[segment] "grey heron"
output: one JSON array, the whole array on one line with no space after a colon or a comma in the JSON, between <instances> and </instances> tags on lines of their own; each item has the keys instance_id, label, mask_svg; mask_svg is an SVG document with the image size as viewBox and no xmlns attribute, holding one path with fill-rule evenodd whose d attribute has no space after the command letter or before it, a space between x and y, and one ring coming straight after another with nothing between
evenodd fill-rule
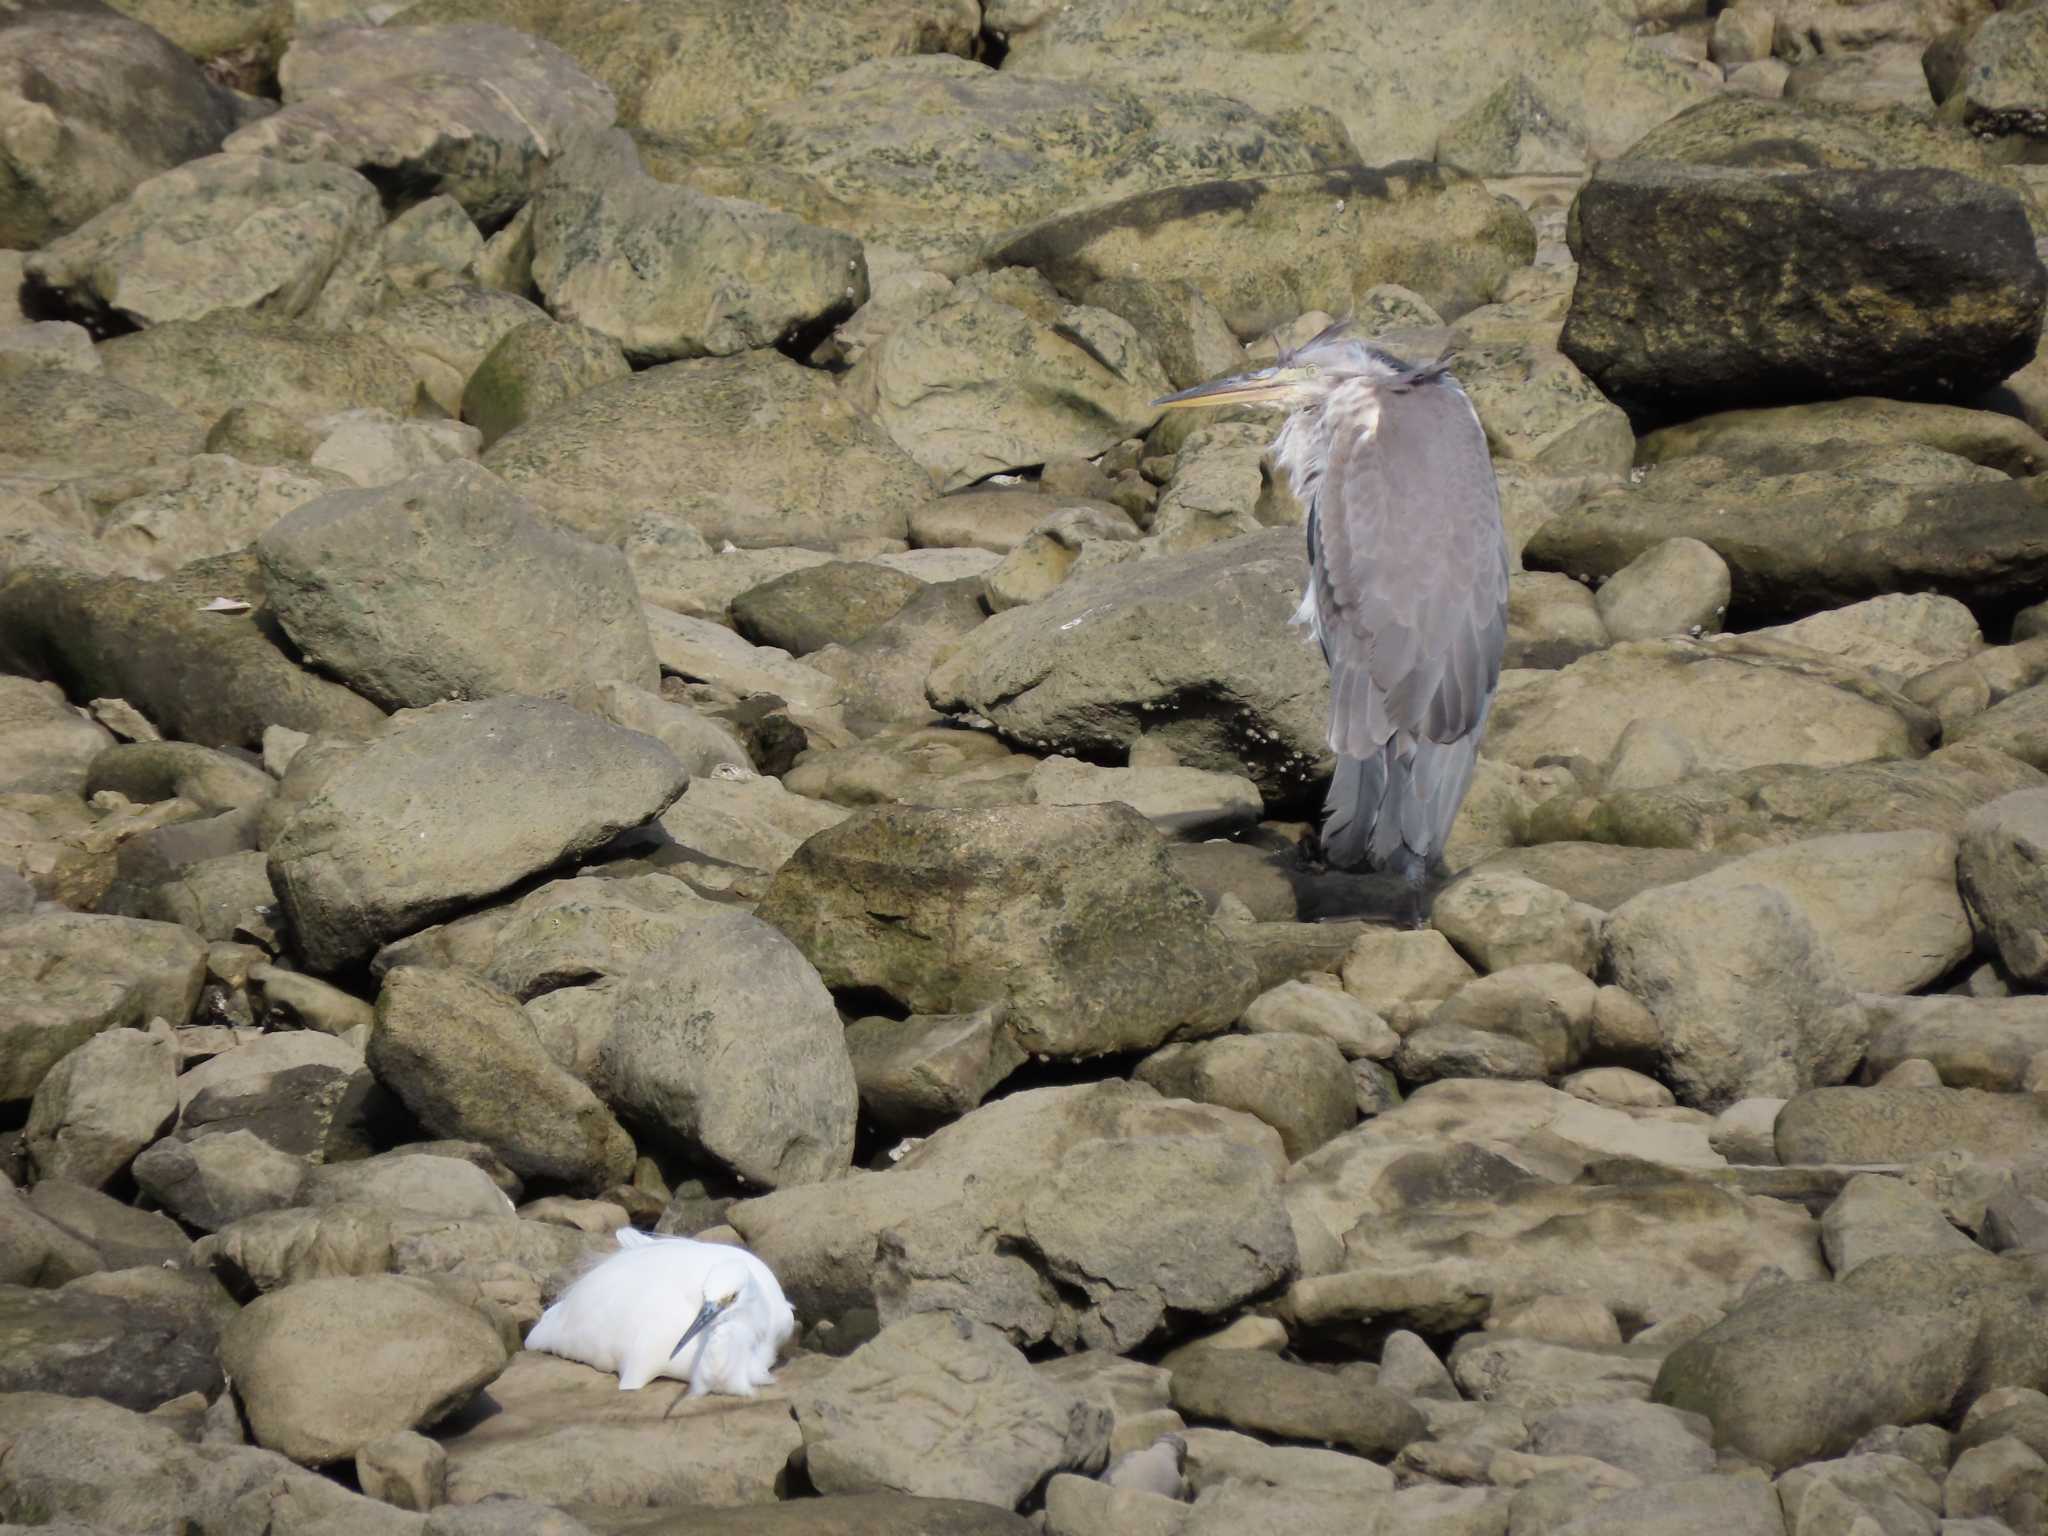
<instances>
[{"instance_id":1,"label":"grey heron","mask_svg":"<svg viewBox=\"0 0 2048 1536\"><path fill-rule=\"evenodd\" d=\"M1507 626L1509 555L1487 440L1473 405L1443 356L1419 366L1347 333L1341 321L1263 368L1199 385L1154 402L1166 409L1258 402L1282 405L1290 412L1272 447L1307 514L1308 580L1295 623L1306 625L1324 653L1332 686L1326 739L1337 759L1321 831L1324 856L1334 868L1390 871L1408 883L1419 922L1423 887L1437 865L1468 787L1500 673Z\"/></svg>"}]
</instances>

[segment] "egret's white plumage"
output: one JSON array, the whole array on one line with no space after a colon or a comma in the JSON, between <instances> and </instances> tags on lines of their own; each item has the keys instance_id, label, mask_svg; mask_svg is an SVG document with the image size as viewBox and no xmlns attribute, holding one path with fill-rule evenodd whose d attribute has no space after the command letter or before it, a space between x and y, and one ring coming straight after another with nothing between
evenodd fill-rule
<instances>
[{"instance_id":1,"label":"egret's white plumage","mask_svg":"<svg viewBox=\"0 0 2048 1536\"><path fill-rule=\"evenodd\" d=\"M660 1375L688 1383L691 1396L714 1392L751 1397L756 1387L771 1384L776 1355L795 1330L794 1315L773 1272L745 1249L678 1237L653 1237L625 1227L615 1234L621 1247L576 1281L547 1310L526 1338L526 1348L553 1353L620 1376L620 1390L638 1390Z\"/></svg>"}]
</instances>

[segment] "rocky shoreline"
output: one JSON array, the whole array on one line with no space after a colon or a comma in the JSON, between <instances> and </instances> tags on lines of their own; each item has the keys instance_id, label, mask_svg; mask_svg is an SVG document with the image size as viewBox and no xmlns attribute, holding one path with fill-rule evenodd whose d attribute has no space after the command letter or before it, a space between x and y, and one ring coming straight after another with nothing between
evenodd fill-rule
<instances>
[{"instance_id":1,"label":"rocky shoreline","mask_svg":"<svg viewBox=\"0 0 2048 1536\"><path fill-rule=\"evenodd\" d=\"M2048 1511L2048 374L2035 354L2048 297L2048 9L1965 0L1340 1L1320 8L1022 0L8 1L0 24L0 1526L140 1536L937 1536L1355 1536L2042 1536ZM1329 684L1299 630L1303 511L1269 463L1270 414L1161 415L1157 396L1253 364L1343 314L1392 350L1455 356L1492 448L1513 555L1506 671L1428 927L1390 926L1388 883L1314 861ZM542 1310L628 1228L743 1244L771 1265L799 1319L798 1345L757 1397L688 1397L520 1347Z\"/></svg>"}]
</instances>

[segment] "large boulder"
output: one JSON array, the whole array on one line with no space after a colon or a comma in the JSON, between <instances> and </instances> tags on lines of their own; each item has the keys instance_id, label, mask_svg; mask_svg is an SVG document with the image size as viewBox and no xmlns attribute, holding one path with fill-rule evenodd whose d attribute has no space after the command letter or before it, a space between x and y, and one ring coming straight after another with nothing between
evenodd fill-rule
<instances>
[{"instance_id":1,"label":"large boulder","mask_svg":"<svg viewBox=\"0 0 2048 1536\"><path fill-rule=\"evenodd\" d=\"M2030 148L2048 134L2040 115L2044 87L2048 87L2048 19L2022 10L2010 15L1986 15L1956 40L1952 89L1936 88L1942 98L1940 118L1986 140L2013 139Z\"/></svg>"},{"instance_id":2,"label":"large boulder","mask_svg":"<svg viewBox=\"0 0 2048 1536\"><path fill-rule=\"evenodd\" d=\"M1667 538L1694 538L1712 548L1729 566L1734 605L1747 616L1794 617L1892 592L1938 592L1975 604L2028 600L2048 578L2048 560L2035 537L2048 478L2015 479L1951 453L1910 443L1872 450L1848 444L1822 444L1744 460L1702 456L1659 463L1627 485L1599 490L1557 513L1532 536L1522 555L1528 569L1563 571L1591 581L1610 576Z\"/></svg>"},{"instance_id":3,"label":"large boulder","mask_svg":"<svg viewBox=\"0 0 2048 1536\"><path fill-rule=\"evenodd\" d=\"M60 369L37 369L18 373L0 372L0 461L9 475L90 483L102 476L119 477L118 500L134 493L133 471L167 472L203 449L209 419L176 407L152 391L105 376ZM42 506L23 497L20 504L33 512Z\"/></svg>"},{"instance_id":4,"label":"large boulder","mask_svg":"<svg viewBox=\"0 0 2048 1536\"><path fill-rule=\"evenodd\" d=\"M676 925L676 943L632 970L613 995L596 1073L610 1101L649 1137L669 1139L714 1159L754 1185L772 1188L823 1181L843 1171L852 1160L858 1094L840 1019L815 969L781 932L744 911L714 910Z\"/></svg>"},{"instance_id":5,"label":"large boulder","mask_svg":"<svg viewBox=\"0 0 2048 1536\"><path fill-rule=\"evenodd\" d=\"M828 1495L890 1490L935 1498L960 1498L1013 1508L1055 1471L1094 1471L1107 1459L1111 1416L1108 1408L1047 1379L995 1328L956 1314L933 1312L900 1319L851 1354L796 1404L808 1471L819 1491ZM975 1390L961 1394L956 1384L970 1381Z\"/></svg>"},{"instance_id":6,"label":"large boulder","mask_svg":"<svg viewBox=\"0 0 2048 1536\"><path fill-rule=\"evenodd\" d=\"M1224 84L1202 91L1100 83L1099 68L1082 81L1037 78L942 56L872 59L816 83L803 95L767 108L729 161L678 151L653 160L656 173L709 191L756 201L860 237L877 266L908 264L956 276L980 269L988 247L1008 232L1084 203L1215 176L1218 165L1249 175L1314 171L1354 164L1357 153L1329 113L1291 106L1271 115L1250 109Z\"/></svg>"},{"instance_id":7,"label":"large boulder","mask_svg":"<svg viewBox=\"0 0 2048 1536\"><path fill-rule=\"evenodd\" d=\"M465 385L461 405L461 418L477 428L486 448L511 429L539 416L554 406L589 389L627 376L631 370L617 341L588 328L540 318L508 331L479 363Z\"/></svg>"},{"instance_id":8,"label":"large boulder","mask_svg":"<svg viewBox=\"0 0 2048 1536\"><path fill-rule=\"evenodd\" d=\"M395 1128L394 1106L367 1069L360 1048L316 1030L274 1031L187 1069L176 1080L180 1103L178 1135L188 1139L248 1132L271 1147L315 1163L350 1161L368 1156L374 1140L388 1137ZM245 1161L256 1164L254 1182L277 1187L276 1163L259 1155ZM182 1169L170 1168L165 1175L182 1175ZM199 1171L203 1173L209 1160L201 1157Z\"/></svg>"},{"instance_id":9,"label":"large boulder","mask_svg":"<svg viewBox=\"0 0 2048 1536\"><path fill-rule=\"evenodd\" d=\"M1983 1159L2024 1157L2048 1147L2048 1105L2035 1095L1991 1092L1970 1088L1878 1084L1866 1087L1818 1087L1792 1097L1779 1112L1774 1125L1775 1148L1780 1163L1870 1164L1903 1163L1952 1152Z\"/></svg>"},{"instance_id":10,"label":"large boulder","mask_svg":"<svg viewBox=\"0 0 2048 1536\"><path fill-rule=\"evenodd\" d=\"M1971 953L1971 925L1957 886L1957 838L1941 831L1921 830L1809 838L1735 858L1685 883L1695 890L1762 884L1778 891L1801 913L1836 960L1846 985L1858 992L1901 994L1914 992L1948 973Z\"/></svg>"},{"instance_id":11,"label":"large boulder","mask_svg":"<svg viewBox=\"0 0 2048 1536\"><path fill-rule=\"evenodd\" d=\"M512 693L546 695L614 681L652 689L659 674L637 591L623 554L575 537L541 520L532 504L477 465L455 464L376 489L339 491L304 504L265 532L255 546L269 608L306 659L388 709L421 708L442 700Z\"/></svg>"},{"instance_id":12,"label":"large boulder","mask_svg":"<svg viewBox=\"0 0 2048 1536\"><path fill-rule=\"evenodd\" d=\"M660 525L686 523L707 540L753 547L793 544L829 549L864 540L903 538L909 510L930 495L930 480L880 429L840 400L829 377L766 351L662 366L590 390L501 437L484 456L485 465L531 496L558 521L605 542L619 542L642 517Z\"/></svg>"},{"instance_id":13,"label":"large boulder","mask_svg":"<svg viewBox=\"0 0 2048 1536\"><path fill-rule=\"evenodd\" d=\"M878 1306L884 1325L919 1312L958 1312L1003 1331L1021 1348L1040 1343L1127 1351L1158 1332L1169 1315L1214 1316L1281 1283L1295 1268L1295 1246L1278 1194L1286 1157L1276 1133L1251 1117L1226 1109L1161 1098L1145 1086L1114 1080L1074 1087L1030 1090L982 1106L921 1142L887 1172L781 1191L731 1206L726 1218L777 1274L800 1314L827 1317Z\"/></svg>"},{"instance_id":14,"label":"large boulder","mask_svg":"<svg viewBox=\"0 0 2048 1536\"><path fill-rule=\"evenodd\" d=\"M672 142L694 153L745 137L757 117L777 103L799 95L815 82L861 60L940 51L969 56L975 49L981 14L972 0L837 0L806 6L799 23L781 12L735 13L718 0L666 0L625 9L596 0L422 0L406 10L407 23L504 22L559 47L617 95L620 121L643 139Z\"/></svg>"},{"instance_id":15,"label":"large boulder","mask_svg":"<svg viewBox=\"0 0 2048 1536\"><path fill-rule=\"evenodd\" d=\"M958 284L956 301L897 326L860 358L848 380L848 390L943 490L956 490L986 476L1059 459L1096 457L1122 439L1141 435L1159 416L1151 402L1171 387L1150 347L1127 322L1105 311L1066 304L1031 274L1003 272L979 291L969 283Z\"/></svg>"},{"instance_id":16,"label":"large boulder","mask_svg":"<svg viewBox=\"0 0 2048 1536\"><path fill-rule=\"evenodd\" d=\"M0 111L14 124L0 153L0 248L32 250L115 204L146 179L216 149L238 121L232 98L212 85L195 62L159 33L95 0L68 0L64 4L11 6L0 23Z\"/></svg>"},{"instance_id":17,"label":"large boulder","mask_svg":"<svg viewBox=\"0 0 2048 1536\"><path fill-rule=\"evenodd\" d=\"M611 93L551 44L506 26L473 24L315 27L296 37L277 68L285 106L237 131L224 145L229 152L284 161L329 161L405 188L409 196L448 195L488 228L514 213L529 196L548 160L575 133L609 127L617 110Z\"/></svg>"},{"instance_id":18,"label":"large boulder","mask_svg":"<svg viewBox=\"0 0 2048 1536\"><path fill-rule=\"evenodd\" d=\"M399 714L381 736L341 763L284 822L267 846L271 879L302 953L316 970L330 970L368 958L381 943L418 929L656 816L682 792L688 773L661 743L557 703L507 695L483 703L443 705Z\"/></svg>"},{"instance_id":19,"label":"large boulder","mask_svg":"<svg viewBox=\"0 0 2048 1536\"><path fill-rule=\"evenodd\" d=\"M193 161L143 182L128 198L29 258L24 267L31 285L45 292L45 302L105 330L197 319L223 309L335 325L370 309L384 212L375 186L352 170L327 163L295 164L265 157L221 154Z\"/></svg>"},{"instance_id":20,"label":"large boulder","mask_svg":"<svg viewBox=\"0 0 2048 1536\"><path fill-rule=\"evenodd\" d=\"M1869 762L1832 769L1779 765L1689 778L1657 788L1617 790L1585 797L1560 796L1538 807L1529 819L1528 834L1538 842L1581 841L1647 849L1746 850L1833 834L1934 830L1959 836L1971 811L2012 791L2048 786L2048 776L2000 750L1968 742L1942 748L1922 759Z\"/></svg>"},{"instance_id":21,"label":"large boulder","mask_svg":"<svg viewBox=\"0 0 2048 1536\"><path fill-rule=\"evenodd\" d=\"M1313 309L1343 315L1375 284L1399 283L1449 318L1490 300L1506 275L1534 259L1535 236L1521 209L1491 196L1480 181L1453 168L1408 162L1374 169L1350 168L1253 179L1191 182L1060 215L1006 239L993 259L1038 268L1069 298L1085 303L1093 285L1114 279L1159 285L1192 281L1218 310L1236 338L1251 341Z\"/></svg>"},{"instance_id":22,"label":"large boulder","mask_svg":"<svg viewBox=\"0 0 2048 1536\"><path fill-rule=\"evenodd\" d=\"M1793 901L1772 885L1717 881L1710 877L1637 895L1610 915L1604 934L1606 965L1615 982L1644 1002L1657 1022L1662 1068L1683 1103L1715 1112L1744 1097L1785 1097L1806 1088L1843 1082L1861 1060L1868 1027L1832 951Z\"/></svg>"},{"instance_id":23,"label":"large boulder","mask_svg":"<svg viewBox=\"0 0 2048 1536\"><path fill-rule=\"evenodd\" d=\"M644 171L632 140L617 130L574 143L559 156L534 195L534 281L553 315L611 336L634 361L655 362L739 353L823 331L867 301L867 267L859 240L760 206L655 180Z\"/></svg>"},{"instance_id":24,"label":"large boulder","mask_svg":"<svg viewBox=\"0 0 2048 1536\"><path fill-rule=\"evenodd\" d=\"M1670 417L1720 408L1860 394L1966 398L1996 384L2032 358L2048 286L2023 206L2013 194L1953 172L1926 169L1768 174L1739 169L1629 160L1600 166L1574 203L1570 233L1579 271L1560 346L1609 396L1638 417Z\"/></svg>"},{"instance_id":25,"label":"large boulder","mask_svg":"<svg viewBox=\"0 0 2048 1536\"><path fill-rule=\"evenodd\" d=\"M1631 727L1660 726L1688 752L1696 772L1726 772L1777 762L1829 767L1874 759L1919 756L1933 743L1934 719L1863 672L1797 648L1726 636L1704 641L1682 639L1635 641L1605 649L1503 694L1494 706L1483 749L1486 755L1528 768L1548 758L1579 755L1600 763L1614 754Z\"/></svg>"},{"instance_id":26,"label":"large boulder","mask_svg":"<svg viewBox=\"0 0 2048 1536\"><path fill-rule=\"evenodd\" d=\"M1580 155L1610 156L1709 89L1699 76L1633 33L1634 15L1585 0L1533 7L1502 0L1446 8L1426 0L1345 0L1277 22L1272 13L1256 8L1131 7L1112 0L1077 0L1065 6L1006 6L1010 44L1004 72L1095 82L1106 80L1221 91L1266 112L1284 114L1309 101L1339 117L1352 140L1376 158L1456 159L1439 144L1458 146L1485 137L1470 130L1504 88L1549 104L1544 120L1529 131L1572 145Z\"/></svg>"},{"instance_id":27,"label":"large boulder","mask_svg":"<svg viewBox=\"0 0 2048 1536\"><path fill-rule=\"evenodd\" d=\"M779 872L756 910L789 935L833 988L878 988L915 1013L966 1012L1002 1001L1009 1006L1008 1027L1028 1050L1073 1058L1154 1046L1171 1037L1209 1035L1228 1027L1258 990L1256 974L1211 923L1200 896L1170 869L1165 842L1132 808L1106 805L958 811L889 806L868 808L808 840Z\"/></svg>"},{"instance_id":28,"label":"large boulder","mask_svg":"<svg viewBox=\"0 0 2048 1536\"><path fill-rule=\"evenodd\" d=\"M188 931L173 924L47 908L0 925L0 1103L28 1102L54 1066L106 1029L138 1028L159 1017L177 1027L189 1020L205 976L205 945Z\"/></svg>"},{"instance_id":29,"label":"large boulder","mask_svg":"<svg viewBox=\"0 0 2048 1536\"><path fill-rule=\"evenodd\" d=\"M104 342L97 351L108 377L155 393L173 405L213 424L234 407L267 406L305 423L346 409L378 409L403 418L414 409L420 383L407 357L378 336L329 329L301 321L234 310L216 310L197 319L169 321Z\"/></svg>"},{"instance_id":30,"label":"large boulder","mask_svg":"<svg viewBox=\"0 0 2048 1536\"><path fill-rule=\"evenodd\" d=\"M223 1384L217 1353L222 1312L233 1308L212 1281L158 1271L148 1279L169 1281L156 1295L126 1296L114 1290L96 1291L100 1277L86 1277L53 1291L0 1285L0 1393L58 1392L102 1400L145 1412L189 1391L215 1395ZM212 1289L216 1309L194 1301ZM170 1288L184 1280L182 1296Z\"/></svg>"},{"instance_id":31,"label":"large boulder","mask_svg":"<svg viewBox=\"0 0 2048 1536\"><path fill-rule=\"evenodd\" d=\"M1036 749L1115 759L1142 738L1155 738L1187 766L1241 774L1257 784L1270 803L1302 799L1329 761L1325 740L1327 669L1300 631L1289 627L1307 573L1300 530L1278 529L1181 554L1128 562L1067 580L1041 601L1002 613L974 630L933 669L927 685L932 700L941 710L982 712L1008 736Z\"/></svg>"},{"instance_id":32,"label":"large boulder","mask_svg":"<svg viewBox=\"0 0 2048 1536\"><path fill-rule=\"evenodd\" d=\"M1432 1083L1303 1159L1289 1171L1286 1200L1305 1272L1288 1299L1294 1320L1311 1327L1346 1319L1399 1318L1402 1325L1441 1333L1539 1296L1577 1295L1596 1299L1631 1326L1727 1308L1759 1273L1774 1266L1793 1278L1820 1279L1827 1275L1813 1220L1798 1206L1711 1185L1724 1160L1709 1144L1710 1119L1685 1108L1628 1110L1595 1103L1537 1082L1450 1079ZM1619 1156L1642 1180L1620 1188L1593 1184L1591 1170ZM1597 1246L1583 1241L1588 1226L1606 1234Z\"/></svg>"},{"instance_id":33,"label":"large boulder","mask_svg":"<svg viewBox=\"0 0 2048 1536\"><path fill-rule=\"evenodd\" d=\"M1856 105L1806 99L1783 99L1734 90L1717 93L1653 127L1629 148L1624 158L1746 168L1766 171L1946 169L2003 186L2020 195L2034 211L2034 198L2019 167L2001 164L1993 144L1913 110L1869 110ZM1866 27L1877 13L1833 7L1801 5L1797 24L1808 38L1839 19Z\"/></svg>"},{"instance_id":34,"label":"large boulder","mask_svg":"<svg viewBox=\"0 0 2048 1536\"><path fill-rule=\"evenodd\" d=\"M160 581L85 576L46 568L22 570L0 587L0 666L33 676L61 679L80 696L126 699L166 733L207 746L260 748L265 730L274 724L312 733L365 734L380 725L384 712L359 695L298 665L266 631L265 601L254 557L244 553L193 562ZM218 598L249 605L247 610L208 608Z\"/></svg>"},{"instance_id":35,"label":"large boulder","mask_svg":"<svg viewBox=\"0 0 2048 1536\"><path fill-rule=\"evenodd\" d=\"M177 1113L177 1050L168 1024L154 1021L147 1030L109 1029L91 1037L58 1061L37 1087L23 1138L38 1179L59 1178L90 1187L104 1187L125 1171L137 1153L156 1139Z\"/></svg>"},{"instance_id":36,"label":"large boulder","mask_svg":"<svg viewBox=\"0 0 2048 1536\"><path fill-rule=\"evenodd\" d=\"M1965 1380L1976 1330L1973 1309L1935 1296L1899 1295L1855 1283L1782 1285L1766 1289L1668 1356L1657 1376L1654 1400L1709 1417L1717 1443L1775 1470L1848 1451L1861 1435L1881 1424L1912 1424L1943 1416Z\"/></svg>"},{"instance_id":37,"label":"large boulder","mask_svg":"<svg viewBox=\"0 0 2048 1536\"><path fill-rule=\"evenodd\" d=\"M221 1358L257 1442L308 1466L343 1460L384 1435L433 1424L459 1408L504 1368L508 1353L493 1322L426 1281L392 1276L363 1276L308 1281L259 1298L238 1314L222 1335Z\"/></svg>"},{"instance_id":38,"label":"large boulder","mask_svg":"<svg viewBox=\"0 0 2048 1536\"><path fill-rule=\"evenodd\" d=\"M1861 1000L1872 1029L1862 1075L1865 1081L1877 1079L1904 1062L1915 1059L1933 1065L1943 1085L2011 1092L2024 1090L2034 1058L2048 1047L2048 998L2033 995L2009 997L1863 995Z\"/></svg>"},{"instance_id":39,"label":"large boulder","mask_svg":"<svg viewBox=\"0 0 2048 1536\"><path fill-rule=\"evenodd\" d=\"M515 1174L591 1196L628 1179L634 1162L634 1144L592 1092L551 1058L515 1000L487 983L458 971L400 967L385 975L368 1052L369 1065L430 1133L487 1145Z\"/></svg>"}]
</instances>

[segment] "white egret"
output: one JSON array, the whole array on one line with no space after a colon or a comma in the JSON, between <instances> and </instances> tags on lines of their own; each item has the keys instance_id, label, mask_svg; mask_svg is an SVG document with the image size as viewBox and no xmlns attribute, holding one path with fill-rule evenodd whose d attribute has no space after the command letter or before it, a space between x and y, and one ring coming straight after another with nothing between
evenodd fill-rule
<instances>
[{"instance_id":1,"label":"white egret","mask_svg":"<svg viewBox=\"0 0 2048 1536\"><path fill-rule=\"evenodd\" d=\"M771 1384L776 1355L795 1330L795 1318L773 1273L759 1258L741 1248L678 1237L655 1237L624 1227L615 1234L620 1248L574 1282L545 1313L526 1338L526 1348L553 1353L619 1375L621 1391L639 1390L660 1375L688 1383L691 1397L713 1392L751 1397L758 1386Z\"/></svg>"}]
</instances>

